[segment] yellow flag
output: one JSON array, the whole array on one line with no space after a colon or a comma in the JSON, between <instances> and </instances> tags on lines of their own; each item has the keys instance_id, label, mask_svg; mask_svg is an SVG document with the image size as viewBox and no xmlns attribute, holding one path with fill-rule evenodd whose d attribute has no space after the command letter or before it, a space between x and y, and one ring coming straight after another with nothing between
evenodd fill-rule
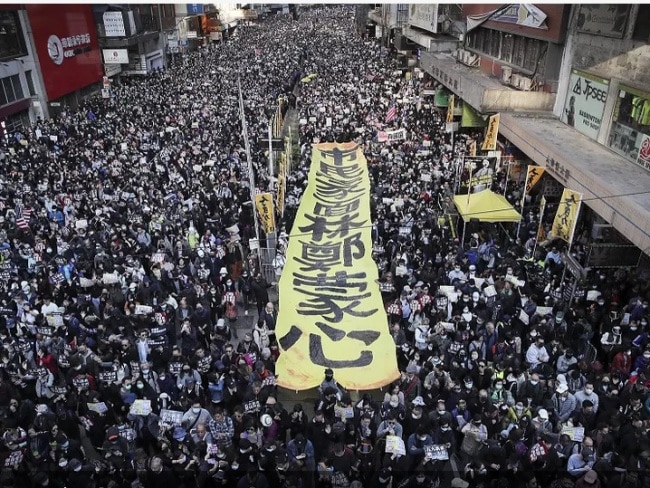
<instances>
[{"instance_id":1,"label":"yellow flag","mask_svg":"<svg viewBox=\"0 0 650 488\"><path fill-rule=\"evenodd\" d=\"M485 138L483 142L481 150L486 151L491 151L496 150L496 145L498 132L499 128L500 114L495 114L489 118Z\"/></svg>"},{"instance_id":2,"label":"yellow flag","mask_svg":"<svg viewBox=\"0 0 650 488\"><path fill-rule=\"evenodd\" d=\"M453 123L454 112L455 108L455 97L454 95L450 95L448 101L448 109L446 119L446 123L450 124Z\"/></svg>"},{"instance_id":3,"label":"yellow flag","mask_svg":"<svg viewBox=\"0 0 650 488\"><path fill-rule=\"evenodd\" d=\"M572 241L578 216L582 198L582 194L573 191L568 189L564 189L551 230L553 236L560 238L570 244Z\"/></svg>"},{"instance_id":4,"label":"yellow flag","mask_svg":"<svg viewBox=\"0 0 650 488\"><path fill-rule=\"evenodd\" d=\"M379 271L372 258L370 199L370 184L366 160L360 147L356 143L334 144L313 145L308 185L302 199L293 225L284 268L279 283L279 313L276 332L281 351L276 367L279 386L294 390L303 390L318 386L322 382L326 367L334 370L336 380L346 388L364 390L386 386L399 377L395 344L389 332L388 321L377 280Z\"/></svg>"},{"instance_id":5,"label":"yellow flag","mask_svg":"<svg viewBox=\"0 0 650 488\"><path fill-rule=\"evenodd\" d=\"M257 211L265 233L267 234L275 232L275 220L274 211L273 196L269 193L262 193L255 196L255 200Z\"/></svg>"},{"instance_id":6,"label":"yellow flag","mask_svg":"<svg viewBox=\"0 0 650 488\"><path fill-rule=\"evenodd\" d=\"M539 181L545 172L545 168L539 166L529 165L527 169L527 175L525 191L525 195L528 195L532 189Z\"/></svg>"},{"instance_id":7,"label":"yellow flag","mask_svg":"<svg viewBox=\"0 0 650 488\"><path fill-rule=\"evenodd\" d=\"M276 195L276 207L279 215L282 216L284 215L284 211L286 194L286 180L287 166L285 153L281 153L278 169L277 194Z\"/></svg>"}]
</instances>

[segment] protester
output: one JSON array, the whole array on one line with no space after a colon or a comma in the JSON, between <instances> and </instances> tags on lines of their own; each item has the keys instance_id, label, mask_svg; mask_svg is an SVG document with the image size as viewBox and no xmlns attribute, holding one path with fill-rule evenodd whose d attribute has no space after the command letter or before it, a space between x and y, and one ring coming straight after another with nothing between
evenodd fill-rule
<instances>
[{"instance_id":1,"label":"protester","mask_svg":"<svg viewBox=\"0 0 650 488\"><path fill-rule=\"evenodd\" d=\"M1 307L0 312L0 453L2 486L191 487L243 486L319 487L382 486L644 486L650 482L648 294L647 282L624 272L591 271L571 300L564 296L562 242L548 235L534 247L539 223L528 211L519 232L472 222L464 243L448 202L456 187L468 189L470 174L458 166L475 134L463 131L453 138L445 131L444 114L425 93L436 86L422 71L400 67L394 52L356 34L351 7L329 6L303 10L297 20L282 15L239 28L227 42L188 53L163 72L112 83L110 99L95 98L2 140L0 194ZM275 382L277 308L273 288L286 264L285 255L262 268L249 240L256 237L248 175L251 168L257 188L264 191L275 183L263 145L279 96L296 108L299 153L289 174L278 249L285 250L307 177L313 143L357 142L365 152L371 181L373 254L401 375L386 391L354 401L327 367L313 408L282 404ZM482 162L481 182L520 206L523 183ZM250 141L250 166L241 134L238 83L242 89ZM403 137L387 142L385 133L402 131Z\"/></svg>"}]
</instances>

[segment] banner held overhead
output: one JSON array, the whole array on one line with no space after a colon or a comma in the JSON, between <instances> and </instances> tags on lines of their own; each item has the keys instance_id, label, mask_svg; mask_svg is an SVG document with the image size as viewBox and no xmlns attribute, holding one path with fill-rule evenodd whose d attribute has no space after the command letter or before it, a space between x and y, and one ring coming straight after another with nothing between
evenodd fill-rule
<instances>
[{"instance_id":1,"label":"banner held overhead","mask_svg":"<svg viewBox=\"0 0 650 488\"><path fill-rule=\"evenodd\" d=\"M363 152L356 143L336 144L316 144L312 150L312 159L307 188L301 200L288 246L286 264L279 282L279 313L276 332L281 350L276 369L279 385L288 389L303 390L318 386L322 381L325 368L332 368L338 382L348 389L366 390L385 386L399 377L394 342L389 332L388 322L377 280L379 271L372 258L369 174Z\"/></svg>"}]
</instances>

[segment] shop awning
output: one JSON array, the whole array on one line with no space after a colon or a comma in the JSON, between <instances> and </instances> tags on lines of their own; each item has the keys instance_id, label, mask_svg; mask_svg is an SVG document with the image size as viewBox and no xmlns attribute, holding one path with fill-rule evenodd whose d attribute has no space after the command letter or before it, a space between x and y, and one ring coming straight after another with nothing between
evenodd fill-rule
<instances>
[{"instance_id":1,"label":"shop awning","mask_svg":"<svg viewBox=\"0 0 650 488\"><path fill-rule=\"evenodd\" d=\"M476 219L482 222L518 222L522 217L507 200L501 195L495 193L490 190L483 190L483 191L471 194L468 199L468 194L454 195L454 203L463 220L467 222L471 219Z\"/></svg>"}]
</instances>

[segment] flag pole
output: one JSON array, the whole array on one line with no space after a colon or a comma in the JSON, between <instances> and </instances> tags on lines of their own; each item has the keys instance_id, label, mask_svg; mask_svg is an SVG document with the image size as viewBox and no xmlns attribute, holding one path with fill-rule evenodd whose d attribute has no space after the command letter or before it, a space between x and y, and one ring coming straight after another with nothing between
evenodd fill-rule
<instances>
[{"instance_id":1,"label":"flag pole","mask_svg":"<svg viewBox=\"0 0 650 488\"><path fill-rule=\"evenodd\" d=\"M526 191L528 184L529 179L529 175L528 168L527 169L527 174L525 183L524 190L522 197L521 206L521 212L522 214L517 226L516 239L519 235L521 225L521 221L524 219L523 212L526 195Z\"/></svg>"}]
</instances>

